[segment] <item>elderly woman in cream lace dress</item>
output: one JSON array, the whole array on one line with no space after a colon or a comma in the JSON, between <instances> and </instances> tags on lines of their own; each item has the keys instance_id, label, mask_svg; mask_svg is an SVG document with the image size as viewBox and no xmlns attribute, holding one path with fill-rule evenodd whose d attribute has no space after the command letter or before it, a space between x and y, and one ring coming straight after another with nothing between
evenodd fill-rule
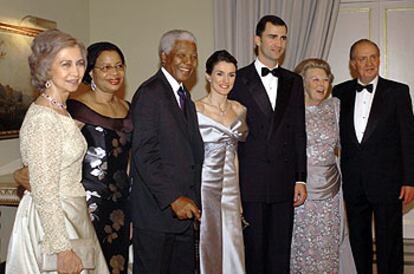
<instances>
[{"instance_id":1,"label":"elderly woman in cream lace dress","mask_svg":"<svg viewBox=\"0 0 414 274\"><path fill-rule=\"evenodd\" d=\"M49 30L38 35L34 40L32 46L32 54L29 59L33 85L42 93L29 107L20 132L20 149L23 162L29 169L31 184L31 192L26 191L19 205L9 245L6 272L10 274L25 273L35 274L44 272L42 261L45 253L56 257L56 270L50 273L109 273L94 230L89 218L85 198L85 191L81 183L81 174L82 162L86 149L86 143L77 125L66 110L66 100L71 93L76 91L82 79L85 69L85 50L83 45L73 37L57 30ZM95 250L93 259L94 269L84 269L85 259L73 249L71 239L82 239Z\"/></svg>"}]
</instances>

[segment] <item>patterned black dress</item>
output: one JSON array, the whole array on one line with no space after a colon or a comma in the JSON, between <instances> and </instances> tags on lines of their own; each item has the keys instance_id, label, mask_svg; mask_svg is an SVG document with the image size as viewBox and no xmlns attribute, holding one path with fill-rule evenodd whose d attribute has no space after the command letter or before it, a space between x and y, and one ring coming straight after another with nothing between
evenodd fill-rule
<instances>
[{"instance_id":1,"label":"patterned black dress","mask_svg":"<svg viewBox=\"0 0 414 274\"><path fill-rule=\"evenodd\" d=\"M127 173L127 168L132 130L131 114L124 118L112 118L101 115L79 101L73 100L67 100L68 110L72 117L85 124L81 131L87 141L88 147L83 163L82 182L86 192L90 216L95 229L110 272L120 274L127 273L129 238L129 225L130 221L128 207L129 183Z\"/></svg>"}]
</instances>

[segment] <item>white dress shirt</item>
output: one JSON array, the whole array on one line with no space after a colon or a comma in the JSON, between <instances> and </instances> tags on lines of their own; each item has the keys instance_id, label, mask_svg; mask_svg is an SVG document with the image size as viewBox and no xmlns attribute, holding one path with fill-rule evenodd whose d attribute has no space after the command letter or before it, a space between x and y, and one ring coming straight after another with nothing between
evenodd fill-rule
<instances>
[{"instance_id":1,"label":"white dress shirt","mask_svg":"<svg viewBox=\"0 0 414 274\"><path fill-rule=\"evenodd\" d=\"M365 89L360 92L356 92L355 103L354 116L354 120L355 132L359 143L361 143L364 135L368 120L370 112L378 81L378 76L372 80L369 84L373 84L373 89L372 94ZM364 85L359 80L358 81L359 84Z\"/></svg>"},{"instance_id":2,"label":"white dress shirt","mask_svg":"<svg viewBox=\"0 0 414 274\"><path fill-rule=\"evenodd\" d=\"M184 90L182 83L178 83L175 79L165 68L161 67L161 70L169 83L174 92L173 92L177 102L177 103L180 108L180 98L177 91L178 91L181 86Z\"/></svg>"},{"instance_id":3,"label":"white dress shirt","mask_svg":"<svg viewBox=\"0 0 414 274\"><path fill-rule=\"evenodd\" d=\"M278 83L278 78L274 76L270 73L263 77L262 78L261 71L263 67L267 68L265 65L260 62L258 58L257 58L254 64L257 71L260 77L269 99L273 110L275 110L276 104L277 93ZM271 70L278 67L278 64L277 66L273 68L268 68Z\"/></svg>"}]
</instances>

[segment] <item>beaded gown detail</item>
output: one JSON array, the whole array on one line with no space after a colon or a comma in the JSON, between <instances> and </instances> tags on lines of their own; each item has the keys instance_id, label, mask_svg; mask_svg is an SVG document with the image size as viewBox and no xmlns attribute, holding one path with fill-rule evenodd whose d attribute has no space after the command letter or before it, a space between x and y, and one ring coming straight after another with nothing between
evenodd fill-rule
<instances>
[{"instance_id":1,"label":"beaded gown detail","mask_svg":"<svg viewBox=\"0 0 414 274\"><path fill-rule=\"evenodd\" d=\"M293 232L291 256L291 273L295 274L348 273L355 273L353 269L353 261L350 249L348 237L345 233L346 225L341 188L341 178L335 151L339 145L339 99L330 97L316 106L307 106L305 111L307 138L307 150L308 172L307 184L308 198L302 206L295 208L295 217ZM345 261L347 272L343 272L344 264L341 260Z\"/></svg>"},{"instance_id":2,"label":"beaded gown detail","mask_svg":"<svg viewBox=\"0 0 414 274\"><path fill-rule=\"evenodd\" d=\"M245 272L244 248L241 221L241 205L238 173L237 150L237 145L239 141L243 141L247 138L246 110L228 127L218 122L199 112L197 113L201 135L204 143L205 155L202 173L201 193L202 205L202 215L200 227L200 269L202 274L238 273L241 274Z\"/></svg>"},{"instance_id":3,"label":"beaded gown detail","mask_svg":"<svg viewBox=\"0 0 414 274\"><path fill-rule=\"evenodd\" d=\"M6 273L10 274L23 273L39 274L41 253L54 254L72 248L69 239L91 239L95 247L95 257L96 269L91 271L83 270L82 274L109 273L93 227L89 219L85 197L85 191L81 183L82 160L86 150L86 143L78 127L72 118L60 114L49 108L32 103L27 112L20 131L20 148L23 164L28 167L30 176L31 192L26 191L19 204L12 233L9 244L6 268Z\"/></svg>"},{"instance_id":4,"label":"beaded gown detail","mask_svg":"<svg viewBox=\"0 0 414 274\"><path fill-rule=\"evenodd\" d=\"M129 227L130 219L128 210L129 184L127 170L132 128L132 121L130 115L124 118L113 118L104 116L96 112L81 102L74 100L67 100L67 107L73 118L84 124L81 131L87 142L87 151L83 163L82 183L86 191L87 201L90 217L95 229L106 260L111 273L122 274L127 274L129 239Z\"/></svg>"}]
</instances>

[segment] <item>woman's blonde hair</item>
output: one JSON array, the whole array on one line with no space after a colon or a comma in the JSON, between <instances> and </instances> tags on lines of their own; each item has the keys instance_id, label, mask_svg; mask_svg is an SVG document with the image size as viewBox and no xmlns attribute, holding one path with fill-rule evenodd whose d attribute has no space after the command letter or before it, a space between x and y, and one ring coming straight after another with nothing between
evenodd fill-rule
<instances>
[{"instance_id":1,"label":"woman's blonde hair","mask_svg":"<svg viewBox=\"0 0 414 274\"><path fill-rule=\"evenodd\" d=\"M80 41L68 34L55 29L42 32L36 36L32 43L31 48L32 52L28 59L32 80L32 84L38 91L44 91L46 82L51 78L49 73L53 62L58 53L64 48L73 47L78 47L81 51L83 58L86 63L86 51L84 45Z\"/></svg>"},{"instance_id":2,"label":"woman's blonde hair","mask_svg":"<svg viewBox=\"0 0 414 274\"><path fill-rule=\"evenodd\" d=\"M317 68L321 69L325 71L329 78L329 82L332 83L334 79L334 77L332 73L331 74L331 69L328 63L325 61L321 59L315 58L310 58L304 60L297 65L294 71L300 75L301 75L304 80L306 73L309 69Z\"/></svg>"}]
</instances>

